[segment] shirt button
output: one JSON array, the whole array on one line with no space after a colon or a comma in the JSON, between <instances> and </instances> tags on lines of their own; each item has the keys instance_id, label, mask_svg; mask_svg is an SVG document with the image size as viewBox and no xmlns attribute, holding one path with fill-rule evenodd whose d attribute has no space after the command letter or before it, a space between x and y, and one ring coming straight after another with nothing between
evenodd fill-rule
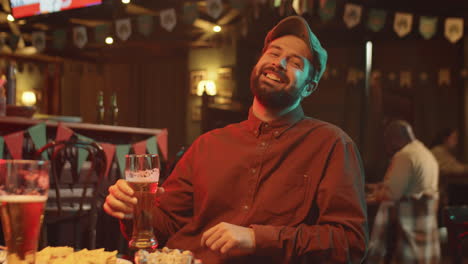
<instances>
[{"instance_id":1,"label":"shirt button","mask_svg":"<svg viewBox=\"0 0 468 264\"><path fill-rule=\"evenodd\" d=\"M279 132L278 131L274 131L274 136L278 136L279 134Z\"/></svg>"},{"instance_id":2,"label":"shirt button","mask_svg":"<svg viewBox=\"0 0 468 264\"><path fill-rule=\"evenodd\" d=\"M269 126L266 122L264 126L266 128Z\"/></svg>"},{"instance_id":3,"label":"shirt button","mask_svg":"<svg viewBox=\"0 0 468 264\"><path fill-rule=\"evenodd\" d=\"M265 147L266 146L266 142L262 142L260 143L261 147Z\"/></svg>"},{"instance_id":4,"label":"shirt button","mask_svg":"<svg viewBox=\"0 0 468 264\"><path fill-rule=\"evenodd\" d=\"M256 173L256 169L254 168L251 169L252 174L255 174Z\"/></svg>"},{"instance_id":5,"label":"shirt button","mask_svg":"<svg viewBox=\"0 0 468 264\"><path fill-rule=\"evenodd\" d=\"M242 209L245 211L249 210L249 206L248 205L244 205L243 204Z\"/></svg>"}]
</instances>

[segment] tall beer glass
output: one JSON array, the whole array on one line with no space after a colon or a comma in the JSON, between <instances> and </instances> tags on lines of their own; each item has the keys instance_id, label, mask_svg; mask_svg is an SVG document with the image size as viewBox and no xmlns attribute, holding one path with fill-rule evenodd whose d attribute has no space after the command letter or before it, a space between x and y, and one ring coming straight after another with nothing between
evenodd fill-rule
<instances>
[{"instance_id":1,"label":"tall beer glass","mask_svg":"<svg viewBox=\"0 0 468 264\"><path fill-rule=\"evenodd\" d=\"M39 236L43 217L44 207L48 196L49 182L49 163L46 161L22 160L0 160L0 202L1 220L7 248L7 262L14 264L33 264L35 261L35 254L37 250Z\"/></svg>"},{"instance_id":2,"label":"tall beer glass","mask_svg":"<svg viewBox=\"0 0 468 264\"><path fill-rule=\"evenodd\" d=\"M132 237L129 243L129 247L134 250L143 249L151 251L157 248L158 243L154 235L152 225L152 214L151 210L155 205L156 192L158 188L160 163L158 155L154 154L147 154L143 155L126 155L126 161L125 178L134 191L138 201L133 212L133 226Z\"/></svg>"}]
</instances>

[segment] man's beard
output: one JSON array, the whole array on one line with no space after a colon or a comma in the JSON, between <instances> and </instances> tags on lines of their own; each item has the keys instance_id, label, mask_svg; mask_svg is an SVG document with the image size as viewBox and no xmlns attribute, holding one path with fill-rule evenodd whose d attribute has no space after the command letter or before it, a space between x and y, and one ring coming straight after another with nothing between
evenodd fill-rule
<instances>
[{"instance_id":1,"label":"man's beard","mask_svg":"<svg viewBox=\"0 0 468 264\"><path fill-rule=\"evenodd\" d=\"M256 69L254 68L251 73L250 83L250 87L253 94L261 104L267 108L275 110L281 110L289 107L293 105L299 98L299 91L292 93L288 93L287 91L270 89L267 87L261 87L268 84L260 84L260 79L261 72L256 76Z\"/></svg>"}]
</instances>

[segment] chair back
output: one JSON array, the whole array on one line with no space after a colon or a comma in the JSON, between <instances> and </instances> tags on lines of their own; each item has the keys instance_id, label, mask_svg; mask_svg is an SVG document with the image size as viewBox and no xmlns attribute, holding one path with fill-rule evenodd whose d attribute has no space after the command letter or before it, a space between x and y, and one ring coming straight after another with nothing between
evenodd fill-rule
<instances>
[{"instance_id":1,"label":"chair back","mask_svg":"<svg viewBox=\"0 0 468 264\"><path fill-rule=\"evenodd\" d=\"M87 247L91 250L95 246L97 214L100 205L99 194L101 187L104 182L104 176L106 168L106 156L101 146L94 142L86 142L73 139L64 141L54 141L50 142L36 152L35 157L40 158L44 152L48 153L51 162L50 189L46 210L44 224L55 224L68 222L72 222L75 227L80 224L78 220L84 220L90 233ZM87 162L82 163L87 165L79 168L78 159L80 151L87 156ZM75 235L75 247L79 240L77 238L80 232L78 230Z\"/></svg>"}]
</instances>

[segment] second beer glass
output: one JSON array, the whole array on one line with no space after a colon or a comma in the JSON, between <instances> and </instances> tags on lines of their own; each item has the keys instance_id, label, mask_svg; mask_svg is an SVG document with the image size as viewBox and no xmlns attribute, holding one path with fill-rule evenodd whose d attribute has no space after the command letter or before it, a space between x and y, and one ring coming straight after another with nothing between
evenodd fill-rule
<instances>
[{"instance_id":1,"label":"second beer glass","mask_svg":"<svg viewBox=\"0 0 468 264\"><path fill-rule=\"evenodd\" d=\"M132 237L129 243L129 248L136 250L143 249L151 251L157 248L158 243L154 235L152 225L152 209L155 205L156 192L158 188L160 164L158 155L154 154L147 154L143 155L126 155L126 161L125 178L134 191L134 194L138 201L137 205L134 207L133 216L133 226Z\"/></svg>"}]
</instances>

